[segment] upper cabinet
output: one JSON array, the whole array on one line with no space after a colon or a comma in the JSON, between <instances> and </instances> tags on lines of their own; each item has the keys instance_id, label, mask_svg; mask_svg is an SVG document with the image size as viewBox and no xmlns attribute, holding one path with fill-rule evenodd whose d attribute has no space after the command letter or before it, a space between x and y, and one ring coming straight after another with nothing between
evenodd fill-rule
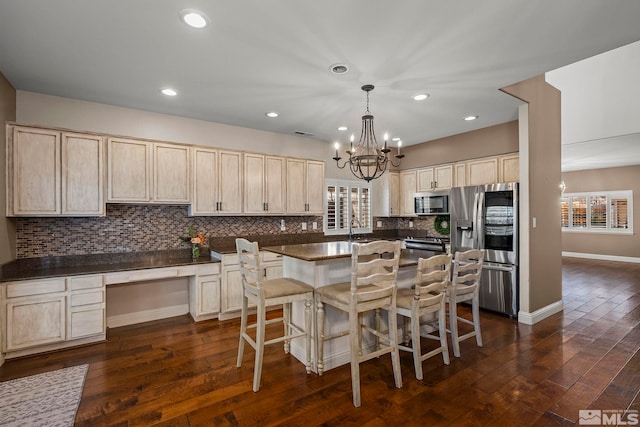
<instances>
[{"instance_id":1,"label":"upper cabinet","mask_svg":"<svg viewBox=\"0 0 640 427\"><path fill-rule=\"evenodd\" d=\"M181 145L154 142L152 145L153 153L153 194L152 201L160 203L190 203L190 170L191 166L190 157L190 147Z\"/></svg>"},{"instance_id":2,"label":"upper cabinet","mask_svg":"<svg viewBox=\"0 0 640 427\"><path fill-rule=\"evenodd\" d=\"M243 190L242 179L243 166L242 162L243 156L241 152L194 147L193 152L193 193L190 208L190 215L242 214L242 194Z\"/></svg>"},{"instance_id":3,"label":"upper cabinet","mask_svg":"<svg viewBox=\"0 0 640 427\"><path fill-rule=\"evenodd\" d=\"M417 190L417 174L416 170L410 170L406 171L402 171L400 174L400 215L405 216L415 216L414 197Z\"/></svg>"},{"instance_id":4,"label":"upper cabinet","mask_svg":"<svg viewBox=\"0 0 640 427\"><path fill-rule=\"evenodd\" d=\"M250 153L244 153L244 213L253 214L285 214L286 164L286 159L282 157Z\"/></svg>"},{"instance_id":5,"label":"upper cabinet","mask_svg":"<svg viewBox=\"0 0 640 427\"><path fill-rule=\"evenodd\" d=\"M498 181L498 161L497 157L491 157L487 158L484 158L473 160L467 162L467 185L477 185L497 183Z\"/></svg>"},{"instance_id":6,"label":"upper cabinet","mask_svg":"<svg viewBox=\"0 0 640 427\"><path fill-rule=\"evenodd\" d=\"M61 132L54 130L7 125L7 216L91 216L104 214L103 182L103 141L101 137L93 135Z\"/></svg>"},{"instance_id":7,"label":"upper cabinet","mask_svg":"<svg viewBox=\"0 0 640 427\"><path fill-rule=\"evenodd\" d=\"M417 170L417 191L420 192L450 189L453 185L453 165L442 165L428 168L422 168Z\"/></svg>"},{"instance_id":8,"label":"upper cabinet","mask_svg":"<svg viewBox=\"0 0 640 427\"><path fill-rule=\"evenodd\" d=\"M455 186L476 185L490 184L504 182L519 182L519 153L511 153L511 154L482 158L456 163L454 166Z\"/></svg>"},{"instance_id":9,"label":"upper cabinet","mask_svg":"<svg viewBox=\"0 0 640 427\"><path fill-rule=\"evenodd\" d=\"M108 138L107 189L108 193L107 198L109 202L149 202L151 198L151 146L149 142L137 140L118 138Z\"/></svg>"},{"instance_id":10,"label":"upper cabinet","mask_svg":"<svg viewBox=\"0 0 640 427\"><path fill-rule=\"evenodd\" d=\"M372 212L374 217L381 217L400 216L400 174L397 172L388 172L373 181L373 210Z\"/></svg>"},{"instance_id":11,"label":"upper cabinet","mask_svg":"<svg viewBox=\"0 0 640 427\"><path fill-rule=\"evenodd\" d=\"M500 182L519 182L519 153L514 154L499 156Z\"/></svg>"},{"instance_id":12,"label":"upper cabinet","mask_svg":"<svg viewBox=\"0 0 640 427\"><path fill-rule=\"evenodd\" d=\"M287 158L286 181L286 213L296 215L323 215L324 191L324 162L320 161L291 158Z\"/></svg>"}]
</instances>

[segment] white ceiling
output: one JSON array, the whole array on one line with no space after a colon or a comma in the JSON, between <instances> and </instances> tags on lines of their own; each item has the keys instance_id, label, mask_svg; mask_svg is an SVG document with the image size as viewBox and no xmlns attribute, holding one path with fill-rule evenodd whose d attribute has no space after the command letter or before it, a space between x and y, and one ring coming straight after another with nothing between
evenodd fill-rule
<instances>
[{"instance_id":1,"label":"white ceiling","mask_svg":"<svg viewBox=\"0 0 640 427\"><path fill-rule=\"evenodd\" d=\"M498 91L502 87L640 40L640 1L616 0L614 8L608 0L468 0L446 1L422 0L325 0L321 1L301 0L189 0L0 0L0 70L16 89L85 100L283 133L306 132L324 141L347 141L350 132L360 133L360 119L365 109L365 94L360 90L361 84L375 84L369 104L378 137L386 131L409 145L517 119L518 100ZM179 20L179 12L187 7L200 10L210 17L210 26L201 30L190 29ZM345 62L351 69L340 77L329 72L330 65ZM176 98L166 98L158 90L169 85L180 92ZM423 102L412 101L412 95L425 91L432 96ZM266 111L279 111L278 119L265 118ZM461 120L471 114L481 116L474 123ZM349 132L338 132L339 125L349 126Z\"/></svg>"}]
</instances>

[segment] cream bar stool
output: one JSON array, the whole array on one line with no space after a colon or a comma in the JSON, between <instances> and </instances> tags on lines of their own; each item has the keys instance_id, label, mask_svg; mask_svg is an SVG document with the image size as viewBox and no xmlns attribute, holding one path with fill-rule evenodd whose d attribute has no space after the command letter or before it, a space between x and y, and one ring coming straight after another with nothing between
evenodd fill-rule
<instances>
[{"instance_id":1,"label":"cream bar stool","mask_svg":"<svg viewBox=\"0 0 640 427\"><path fill-rule=\"evenodd\" d=\"M289 278L263 279L259 253L258 243L239 238L236 242L236 246L239 257L243 290L243 297L241 317L240 337L237 362L237 367L241 367L245 340L256 350L255 359L253 389L254 393L259 390L262 367L263 354L265 345L276 343L284 341L284 352L289 353L291 339L299 337L305 337L306 343L306 372L311 373L311 308L313 297L313 288L305 283ZM304 314L305 320L304 329L292 323L291 318L291 306L293 301L303 301L305 306ZM265 325L276 322L284 322L284 332L282 336L265 341ZM266 320L266 307L283 304L283 317ZM249 301L255 303L257 312L257 319L255 324L248 324L248 307ZM252 328L256 328L255 341L247 331Z\"/></svg>"},{"instance_id":2,"label":"cream bar stool","mask_svg":"<svg viewBox=\"0 0 640 427\"><path fill-rule=\"evenodd\" d=\"M452 338L454 356L460 357L460 342L467 339L475 336L477 344L481 348L483 344L481 334L479 312L479 290L484 254L484 250L473 249L463 252L456 252L453 263L453 269L451 283L447 289L447 293L446 300L449 306L449 316L450 330ZM472 315L473 321L470 321L457 315L457 303L470 301L472 306ZM471 325L473 326L473 330L461 336L459 335L458 326L458 322Z\"/></svg>"},{"instance_id":3,"label":"cream bar stool","mask_svg":"<svg viewBox=\"0 0 640 427\"><path fill-rule=\"evenodd\" d=\"M401 247L401 242L375 241L369 243L352 245L351 281L316 288L318 339L318 373L322 375L324 362L323 357L324 341L347 335L350 337L351 371L353 402L355 408L361 405L359 363L391 353L391 356L396 388L402 387L402 382L397 341L397 326L396 303L397 276ZM324 314L324 303L348 313L349 329L329 336L325 336ZM362 331L368 331L376 340L375 348L369 353L363 354ZM387 331L379 331L379 309L388 310L389 327ZM365 312L376 312L375 328L363 323ZM392 258L382 254L393 254Z\"/></svg>"},{"instance_id":4,"label":"cream bar stool","mask_svg":"<svg viewBox=\"0 0 640 427\"><path fill-rule=\"evenodd\" d=\"M413 353L416 379L423 380L422 361L441 353L445 364L450 363L447 341L445 306L445 292L450 282L451 255L437 255L429 258L419 258L414 289L399 289L397 296L397 314L403 317L403 344L399 344L399 349ZM420 328L423 324L434 327L439 331L439 335L425 334L426 338L437 340L441 343L439 347L425 354L421 354L421 341ZM408 323L410 326L412 347L407 346L409 336Z\"/></svg>"}]
</instances>

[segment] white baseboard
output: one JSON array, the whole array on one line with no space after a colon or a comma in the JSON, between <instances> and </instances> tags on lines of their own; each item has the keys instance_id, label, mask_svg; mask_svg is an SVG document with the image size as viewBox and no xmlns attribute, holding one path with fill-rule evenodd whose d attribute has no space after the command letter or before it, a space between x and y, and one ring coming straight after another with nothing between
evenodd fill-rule
<instances>
[{"instance_id":1,"label":"white baseboard","mask_svg":"<svg viewBox=\"0 0 640 427\"><path fill-rule=\"evenodd\" d=\"M640 263L640 257L632 257L620 256L597 254L584 253L572 252L567 252L563 251L561 256L570 257L581 258L602 260L615 261L633 263Z\"/></svg>"},{"instance_id":2,"label":"white baseboard","mask_svg":"<svg viewBox=\"0 0 640 427\"><path fill-rule=\"evenodd\" d=\"M119 315L115 315L107 317L107 327L117 327L140 323L156 320L183 315L189 313L189 304L182 304L174 306L164 307L157 309L147 310Z\"/></svg>"},{"instance_id":3,"label":"white baseboard","mask_svg":"<svg viewBox=\"0 0 640 427\"><path fill-rule=\"evenodd\" d=\"M532 325L550 316L563 310L563 304L562 299L551 304L539 309L532 313L525 312L520 310L518 314L518 322L529 325Z\"/></svg>"}]
</instances>

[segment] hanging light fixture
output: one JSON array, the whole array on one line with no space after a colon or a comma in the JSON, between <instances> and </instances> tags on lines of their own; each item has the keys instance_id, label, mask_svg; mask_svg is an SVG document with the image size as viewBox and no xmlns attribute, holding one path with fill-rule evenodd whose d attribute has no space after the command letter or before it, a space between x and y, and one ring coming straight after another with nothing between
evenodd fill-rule
<instances>
[{"instance_id":1,"label":"hanging light fixture","mask_svg":"<svg viewBox=\"0 0 640 427\"><path fill-rule=\"evenodd\" d=\"M387 147L387 140L388 136L384 134L384 144L383 148L379 148L376 139L373 124L373 116L369 111L369 93L374 89L374 85L368 84L361 87L362 90L366 92L367 101L365 115L362 116L362 128L360 138L356 146L353 145L354 139L354 135L351 136L351 148L345 152L350 156L341 167L339 162L342 158L338 154L338 149L336 146L336 155L332 159L336 161L338 168L343 169L348 164L352 172L357 178L362 179L368 182L381 176L386 171L390 164L394 167L398 167L400 163L396 164L389 158L388 153L392 151ZM398 154L394 157L399 160L405 156L400 154L398 149Z\"/></svg>"}]
</instances>

